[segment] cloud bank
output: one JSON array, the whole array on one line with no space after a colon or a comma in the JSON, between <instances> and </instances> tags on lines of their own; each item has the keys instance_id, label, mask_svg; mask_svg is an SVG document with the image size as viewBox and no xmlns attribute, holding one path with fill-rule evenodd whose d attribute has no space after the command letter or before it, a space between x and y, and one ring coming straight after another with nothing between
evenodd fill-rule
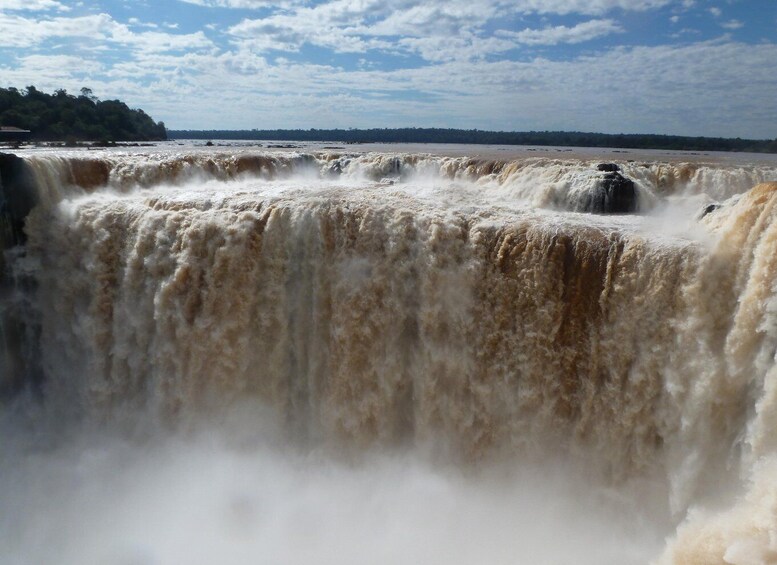
<instances>
[{"instance_id":1,"label":"cloud bank","mask_svg":"<svg viewBox=\"0 0 777 565\"><path fill-rule=\"evenodd\" d=\"M5 86L78 89L86 85L102 98L118 97L144 109L173 128L454 127L507 130L554 129L634 133L665 133L773 138L777 133L777 111L772 100L777 88L777 27L758 29L759 16L734 2L715 5L687 0L429 0L423 3L409 0L181 0L152 5L105 0L94 5L43 0L6 0L0 13L0 72Z\"/></svg>"}]
</instances>

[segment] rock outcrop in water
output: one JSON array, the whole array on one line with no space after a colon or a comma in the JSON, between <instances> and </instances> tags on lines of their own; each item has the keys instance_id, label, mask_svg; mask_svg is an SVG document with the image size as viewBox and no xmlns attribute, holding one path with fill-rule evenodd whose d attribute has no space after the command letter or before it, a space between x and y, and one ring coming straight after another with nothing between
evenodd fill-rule
<instances>
[{"instance_id":1,"label":"rock outcrop in water","mask_svg":"<svg viewBox=\"0 0 777 565\"><path fill-rule=\"evenodd\" d=\"M597 165L596 172L588 171L572 181L556 185L549 193L548 200L552 207L568 211L598 214L629 214L637 212L640 206L640 193L634 181L621 173L618 165L607 163Z\"/></svg>"},{"instance_id":2,"label":"rock outcrop in water","mask_svg":"<svg viewBox=\"0 0 777 565\"><path fill-rule=\"evenodd\" d=\"M721 204L717 203L712 203L705 206L699 215L699 219L702 219L709 214L710 214L721 208Z\"/></svg>"},{"instance_id":3,"label":"rock outcrop in water","mask_svg":"<svg viewBox=\"0 0 777 565\"><path fill-rule=\"evenodd\" d=\"M603 214L624 214L633 213L638 210L638 193L634 181L622 175L617 165L611 164L598 164L597 169L604 174L597 179L597 183L593 186L588 196L581 199L575 211Z\"/></svg>"}]
</instances>

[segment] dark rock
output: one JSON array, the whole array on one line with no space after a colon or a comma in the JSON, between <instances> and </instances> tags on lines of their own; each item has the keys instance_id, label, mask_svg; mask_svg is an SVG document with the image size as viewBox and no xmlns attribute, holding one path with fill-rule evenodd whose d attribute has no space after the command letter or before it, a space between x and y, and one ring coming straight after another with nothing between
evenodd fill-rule
<instances>
[{"instance_id":1,"label":"dark rock","mask_svg":"<svg viewBox=\"0 0 777 565\"><path fill-rule=\"evenodd\" d=\"M90 147L95 148L101 148L116 147L117 143L115 141L103 140L97 141L91 143Z\"/></svg>"},{"instance_id":2,"label":"dark rock","mask_svg":"<svg viewBox=\"0 0 777 565\"><path fill-rule=\"evenodd\" d=\"M12 154L0 153L0 219L3 225L3 249L25 243L26 237L23 228L25 219L28 214L35 206L38 200L33 173L24 159Z\"/></svg>"},{"instance_id":3,"label":"dark rock","mask_svg":"<svg viewBox=\"0 0 777 565\"><path fill-rule=\"evenodd\" d=\"M601 208L600 213L608 213L623 214L636 212L638 203L637 192L634 182L630 179L617 172L606 172L601 183Z\"/></svg>"},{"instance_id":4,"label":"dark rock","mask_svg":"<svg viewBox=\"0 0 777 565\"><path fill-rule=\"evenodd\" d=\"M328 172L330 176L338 176L342 174L342 165L340 161L335 161L330 167Z\"/></svg>"},{"instance_id":5,"label":"dark rock","mask_svg":"<svg viewBox=\"0 0 777 565\"><path fill-rule=\"evenodd\" d=\"M31 275L23 273L12 273L8 261L24 255L26 238L24 223L27 216L38 201L34 175L24 159L12 154L0 153L0 300L3 304L0 314L0 347L4 350L3 370L0 376L0 401L27 387L36 392L40 391L43 376L38 357L40 328L36 318L30 311L30 297L35 295L36 281ZM27 299L19 300L20 295Z\"/></svg>"},{"instance_id":6,"label":"dark rock","mask_svg":"<svg viewBox=\"0 0 777 565\"><path fill-rule=\"evenodd\" d=\"M572 207L573 211L601 214L624 214L635 213L638 208L638 192L633 181L619 172L607 171L602 174L589 191L577 197L576 201Z\"/></svg>"},{"instance_id":7,"label":"dark rock","mask_svg":"<svg viewBox=\"0 0 777 565\"><path fill-rule=\"evenodd\" d=\"M619 166L615 164L609 163L602 163L597 165L597 170L604 172L619 172L620 170Z\"/></svg>"},{"instance_id":8,"label":"dark rock","mask_svg":"<svg viewBox=\"0 0 777 565\"><path fill-rule=\"evenodd\" d=\"M717 203L711 203L704 208L698 217L698 219L701 219L718 209L721 208L721 204Z\"/></svg>"}]
</instances>

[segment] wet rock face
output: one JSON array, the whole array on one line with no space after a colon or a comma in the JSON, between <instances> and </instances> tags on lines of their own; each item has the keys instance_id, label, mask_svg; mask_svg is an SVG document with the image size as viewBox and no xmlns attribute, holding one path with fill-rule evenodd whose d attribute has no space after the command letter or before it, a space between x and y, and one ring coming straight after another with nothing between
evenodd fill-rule
<instances>
[{"instance_id":1,"label":"wet rock face","mask_svg":"<svg viewBox=\"0 0 777 565\"><path fill-rule=\"evenodd\" d=\"M633 181L617 172L606 172L601 183L601 198L600 196L601 208L600 213L632 213L637 211L637 192Z\"/></svg>"},{"instance_id":2,"label":"wet rock face","mask_svg":"<svg viewBox=\"0 0 777 565\"><path fill-rule=\"evenodd\" d=\"M0 153L0 216L3 222L4 236L3 248L10 246L24 243L25 237L23 229L24 220L37 202L33 175L22 158L12 154Z\"/></svg>"},{"instance_id":3,"label":"wet rock face","mask_svg":"<svg viewBox=\"0 0 777 565\"><path fill-rule=\"evenodd\" d=\"M638 212L638 194L634 182L621 174L617 165L613 164L599 164L596 169L603 173L591 189L579 199L575 211L602 214L626 214Z\"/></svg>"},{"instance_id":4,"label":"wet rock face","mask_svg":"<svg viewBox=\"0 0 777 565\"><path fill-rule=\"evenodd\" d=\"M32 296L35 291L35 283L30 276L12 275L7 259L9 254L17 255L28 238L24 230L26 217L38 201L34 177L25 160L13 154L0 153L0 301L4 302L0 313L0 347L4 352L0 360L0 400L16 393L28 384L35 388L42 382L42 372L37 357L29 353L38 351L39 328L34 317L29 312L28 301L14 298L21 295Z\"/></svg>"}]
</instances>

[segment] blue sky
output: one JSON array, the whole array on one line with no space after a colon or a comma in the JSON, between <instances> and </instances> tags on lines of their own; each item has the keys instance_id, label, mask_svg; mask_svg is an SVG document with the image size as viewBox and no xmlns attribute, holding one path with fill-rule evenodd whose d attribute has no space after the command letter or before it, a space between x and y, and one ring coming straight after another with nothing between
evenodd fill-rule
<instances>
[{"instance_id":1,"label":"blue sky","mask_svg":"<svg viewBox=\"0 0 777 565\"><path fill-rule=\"evenodd\" d=\"M42 90L91 88L101 99L118 98L145 110L171 128L211 129L367 127L452 127L503 130L568 130L777 138L777 0L341 0L0 0L0 87L34 85Z\"/></svg>"}]
</instances>

